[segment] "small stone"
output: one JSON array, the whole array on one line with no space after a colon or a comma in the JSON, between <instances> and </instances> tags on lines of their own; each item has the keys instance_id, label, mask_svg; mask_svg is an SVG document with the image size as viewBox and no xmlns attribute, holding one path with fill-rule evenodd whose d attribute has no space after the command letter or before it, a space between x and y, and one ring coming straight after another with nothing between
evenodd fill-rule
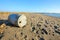
<instances>
[{"instance_id":1,"label":"small stone","mask_svg":"<svg viewBox=\"0 0 60 40\"><path fill-rule=\"evenodd\" d=\"M50 36L50 33L49 34Z\"/></svg>"},{"instance_id":2,"label":"small stone","mask_svg":"<svg viewBox=\"0 0 60 40\"><path fill-rule=\"evenodd\" d=\"M43 21L43 18L41 17L38 18L42 21Z\"/></svg>"},{"instance_id":3,"label":"small stone","mask_svg":"<svg viewBox=\"0 0 60 40\"><path fill-rule=\"evenodd\" d=\"M43 30L41 33L44 34Z\"/></svg>"},{"instance_id":4,"label":"small stone","mask_svg":"<svg viewBox=\"0 0 60 40\"><path fill-rule=\"evenodd\" d=\"M52 25L49 26L52 27Z\"/></svg>"},{"instance_id":5,"label":"small stone","mask_svg":"<svg viewBox=\"0 0 60 40\"><path fill-rule=\"evenodd\" d=\"M55 26L53 27L56 29L59 27Z\"/></svg>"},{"instance_id":6,"label":"small stone","mask_svg":"<svg viewBox=\"0 0 60 40\"><path fill-rule=\"evenodd\" d=\"M46 27L47 27L47 25L43 25Z\"/></svg>"},{"instance_id":7,"label":"small stone","mask_svg":"<svg viewBox=\"0 0 60 40\"><path fill-rule=\"evenodd\" d=\"M27 35L25 35L24 38L27 38Z\"/></svg>"},{"instance_id":8,"label":"small stone","mask_svg":"<svg viewBox=\"0 0 60 40\"><path fill-rule=\"evenodd\" d=\"M34 30L34 33L36 33L36 30Z\"/></svg>"},{"instance_id":9,"label":"small stone","mask_svg":"<svg viewBox=\"0 0 60 40\"><path fill-rule=\"evenodd\" d=\"M37 29L36 33L39 34Z\"/></svg>"},{"instance_id":10,"label":"small stone","mask_svg":"<svg viewBox=\"0 0 60 40\"><path fill-rule=\"evenodd\" d=\"M60 34L60 32L57 30L54 31L59 34Z\"/></svg>"},{"instance_id":11,"label":"small stone","mask_svg":"<svg viewBox=\"0 0 60 40\"><path fill-rule=\"evenodd\" d=\"M22 31L21 34L22 35L23 35Z\"/></svg>"},{"instance_id":12,"label":"small stone","mask_svg":"<svg viewBox=\"0 0 60 40\"><path fill-rule=\"evenodd\" d=\"M37 23L37 26L40 27L42 25L39 23Z\"/></svg>"},{"instance_id":13,"label":"small stone","mask_svg":"<svg viewBox=\"0 0 60 40\"><path fill-rule=\"evenodd\" d=\"M16 33L15 36L16 38Z\"/></svg>"},{"instance_id":14,"label":"small stone","mask_svg":"<svg viewBox=\"0 0 60 40\"><path fill-rule=\"evenodd\" d=\"M4 25L3 23L0 27L0 29L2 29L6 27L5 23Z\"/></svg>"},{"instance_id":15,"label":"small stone","mask_svg":"<svg viewBox=\"0 0 60 40\"><path fill-rule=\"evenodd\" d=\"M32 40L34 40L33 37Z\"/></svg>"},{"instance_id":16,"label":"small stone","mask_svg":"<svg viewBox=\"0 0 60 40\"><path fill-rule=\"evenodd\" d=\"M35 29L35 27L32 27L32 31L36 30Z\"/></svg>"},{"instance_id":17,"label":"small stone","mask_svg":"<svg viewBox=\"0 0 60 40\"><path fill-rule=\"evenodd\" d=\"M53 34L52 34L53 36L55 35Z\"/></svg>"},{"instance_id":18,"label":"small stone","mask_svg":"<svg viewBox=\"0 0 60 40\"><path fill-rule=\"evenodd\" d=\"M6 26L7 25L3 24L0 26L0 33L4 33L4 29Z\"/></svg>"},{"instance_id":19,"label":"small stone","mask_svg":"<svg viewBox=\"0 0 60 40\"><path fill-rule=\"evenodd\" d=\"M48 24L48 22L49 21L45 20L45 23Z\"/></svg>"},{"instance_id":20,"label":"small stone","mask_svg":"<svg viewBox=\"0 0 60 40\"><path fill-rule=\"evenodd\" d=\"M43 27L42 31L46 34L48 34L48 33Z\"/></svg>"},{"instance_id":21,"label":"small stone","mask_svg":"<svg viewBox=\"0 0 60 40\"><path fill-rule=\"evenodd\" d=\"M39 38L40 38L39 34L38 37Z\"/></svg>"},{"instance_id":22,"label":"small stone","mask_svg":"<svg viewBox=\"0 0 60 40\"><path fill-rule=\"evenodd\" d=\"M58 31L60 31L60 28L58 28Z\"/></svg>"},{"instance_id":23,"label":"small stone","mask_svg":"<svg viewBox=\"0 0 60 40\"><path fill-rule=\"evenodd\" d=\"M7 25L3 24L0 26L0 39L3 37L4 29L6 26Z\"/></svg>"},{"instance_id":24,"label":"small stone","mask_svg":"<svg viewBox=\"0 0 60 40\"><path fill-rule=\"evenodd\" d=\"M39 40L44 40L44 38L40 38Z\"/></svg>"}]
</instances>

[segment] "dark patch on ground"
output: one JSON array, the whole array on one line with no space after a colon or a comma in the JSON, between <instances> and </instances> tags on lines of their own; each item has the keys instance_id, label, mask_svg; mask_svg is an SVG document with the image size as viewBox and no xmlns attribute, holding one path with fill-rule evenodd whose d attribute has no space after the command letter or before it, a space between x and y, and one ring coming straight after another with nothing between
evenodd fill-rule
<instances>
[{"instance_id":1,"label":"dark patch on ground","mask_svg":"<svg viewBox=\"0 0 60 40\"><path fill-rule=\"evenodd\" d=\"M46 40L44 38L40 38L39 40Z\"/></svg>"},{"instance_id":2,"label":"dark patch on ground","mask_svg":"<svg viewBox=\"0 0 60 40\"><path fill-rule=\"evenodd\" d=\"M32 40L34 40L33 37Z\"/></svg>"},{"instance_id":3,"label":"dark patch on ground","mask_svg":"<svg viewBox=\"0 0 60 40\"><path fill-rule=\"evenodd\" d=\"M60 35L60 32L57 30L54 31Z\"/></svg>"},{"instance_id":4,"label":"dark patch on ground","mask_svg":"<svg viewBox=\"0 0 60 40\"><path fill-rule=\"evenodd\" d=\"M35 27L32 27L32 33L35 29Z\"/></svg>"},{"instance_id":5,"label":"dark patch on ground","mask_svg":"<svg viewBox=\"0 0 60 40\"><path fill-rule=\"evenodd\" d=\"M47 27L47 25L43 25L46 27Z\"/></svg>"},{"instance_id":6,"label":"dark patch on ground","mask_svg":"<svg viewBox=\"0 0 60 40\"><path fill-rule=\"evenodd\" d=\"M53 27L56 29L59 27L55 26Z\"/></svg>"},{"instance_id":7,"label":"dark patch on ground","mask_svg":"<svg viewBox=\"0 0 60 40\"><path fill-rule=\"evenodd\" d=\"M0 33L0 39L4 36L3 33Z\"/></svg>"},{"instance_id":8,"label":"dark patch on ground","mask_svg":"<svg viewBox=\"0 0 60 40\"><path fill-rule=\"evenodd\" d=\"M15 27L19 27L15 25L14 25L7 20L0 20L0 24L1 26L4 22L7 26L10 26L13 27L11 26Z\"/></svg>"},{"instance_id":9,"label":"dark patch on ground","mask_svg":"<svg viewBox=\"0 0 60 40\"><path fill-rule=\"evenodd\" d=\"M49 24L47 20L44 21L46 22L44 23Z\"/></svg>"},{"instance_id":10,"label":"dark patch on ground","mask_svg":"<svg viewBox=\"0 0 60 40\"><path fill-rule=\"evenodd\" d=\"M43 28L42 31L43 33L48 34L48 31L47 33L46 29Z\"/></svg>"},{"instance_id":11,"label":"dark patch on ground","mask_svg":"<svg viewBox=\"0 0 60 40\"><path fill-rule=\"evenodd\" d=\"M37 26L40 27L42 25L38 23Z\"/></svg>"}]
</instances>

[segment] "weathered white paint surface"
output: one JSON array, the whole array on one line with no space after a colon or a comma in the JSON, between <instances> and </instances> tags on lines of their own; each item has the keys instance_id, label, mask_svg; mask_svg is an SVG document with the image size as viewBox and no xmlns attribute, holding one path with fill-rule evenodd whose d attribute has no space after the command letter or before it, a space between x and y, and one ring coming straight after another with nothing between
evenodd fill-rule
<instances>
[{"instance_id":1,"label":"weathered white paint surface","mask_svg":"<svg viewBox=\"0 0 60 40\"><path fill-rule=\"evenodd\" d=\"M11 14L11 16L10 14L8 18L9 22L10 22L14 25L21 27L25 26L27 23L27 19L25 15L15 14Z\"/></svg>"}]
</instances>

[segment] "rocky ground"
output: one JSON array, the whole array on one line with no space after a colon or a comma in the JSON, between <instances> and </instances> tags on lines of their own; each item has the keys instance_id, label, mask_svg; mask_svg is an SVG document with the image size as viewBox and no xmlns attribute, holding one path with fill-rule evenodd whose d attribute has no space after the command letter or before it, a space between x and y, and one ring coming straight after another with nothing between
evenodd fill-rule
<instances>
[{"instance_id":1,"label":"rocky ground","mask_svg":"<svg viewBox=\"0 0 60 40\"><path fill-rule=\"evenodd\" d=\"M9 23L9 21L8 21L8 15L10 15L10 13L6 12L5 13L2 12L2 13L0 13L0 40L60 40L60 19L58 18L47 16L42 14L18 13L18 14L25 14L27 16L27 24L23 28L19 28L18 26L15 26ZM3 13L3 14L2 14Z\"/></svg>"}]
</instances>

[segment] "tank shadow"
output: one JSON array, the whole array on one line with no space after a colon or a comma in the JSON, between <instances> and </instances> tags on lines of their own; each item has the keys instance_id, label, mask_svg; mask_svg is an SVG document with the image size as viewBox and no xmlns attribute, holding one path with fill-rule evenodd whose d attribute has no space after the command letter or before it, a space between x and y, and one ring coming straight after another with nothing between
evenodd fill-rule
<instances>
[{"instance_id":1,"label":"tank shadow","mask_svg":"<svg viewBox=\"0 0 60 40\"><path fill-rule=\"evenodd\" d=\"M0 20L0 24L1 26L4 22L6 25L6 26L17 27L19 26L14 25L7 20Z\"/></svg>"}]
</instances>

